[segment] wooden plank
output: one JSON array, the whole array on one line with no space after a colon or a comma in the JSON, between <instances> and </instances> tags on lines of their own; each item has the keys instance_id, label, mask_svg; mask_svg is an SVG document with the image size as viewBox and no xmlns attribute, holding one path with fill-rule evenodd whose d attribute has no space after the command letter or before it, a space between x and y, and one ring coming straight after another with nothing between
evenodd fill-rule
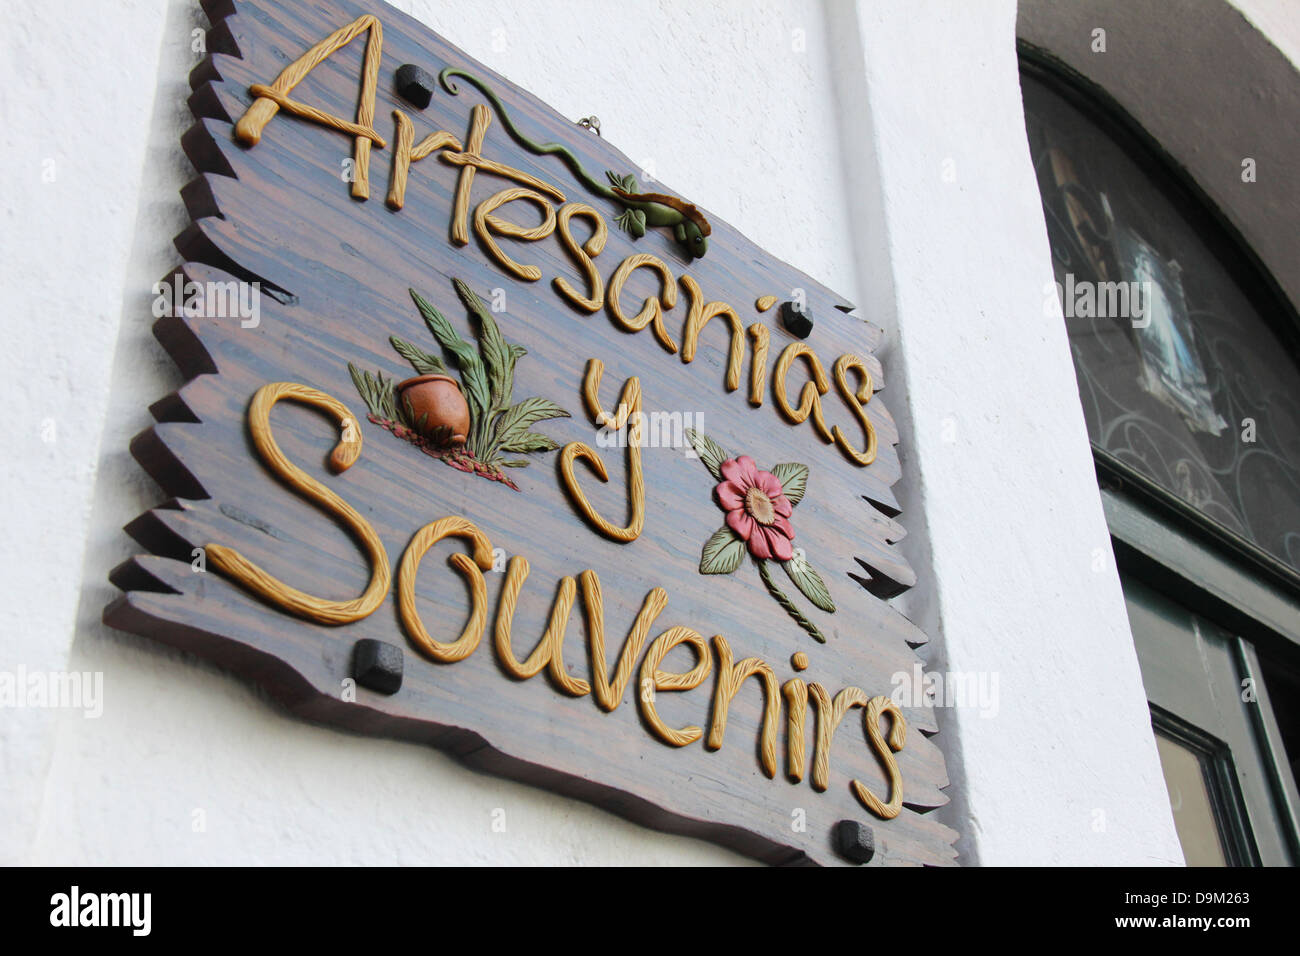
<instances>
[{"instance_id":1,"label":"wooden plank","mask_svg":"<svg viewBox=\"0 0 1300 956\"><path fill-rule=\"evenodd\" d=\"M888 820L872 815L849 787L856 779L887 802L892 787L855 710L829 746L829 788L787 778L787 707L780 709L776 779L763 775L759 744L764 700L758 679L745 682L731 705L722 749L667 746L652 732L637 669L612 713L589 696L566 696L545 674L521 681L508 675L491 645L509 558L522 554L532 563L511 627L515 655L524 658L545 631L560 580L592 569L599 577L611 669L648 592L662 586L668 599L648 638L676 626L726 638L736 658L759 657L783 684L795 678L887 697L900 675L911 675L924 635L884 600L916 581L896 544L905 534L890 487L898 479L897 428L878 394L865 407L877 439L877 459L863 468L820 439L809 421L792 426L775 407L771 367L793 338L757 298L803 296L816 324L807 342L830 373L838 355L861 355L878 392L886 379L874 354L881 330L845 311L842 297L762 251L710 213L709 253L692 260L661 226L636 239L616 227L619 203L588 191L555 156L536 156L511 139L494 113L481 153L598 210L610 231L595 266L607 285L619 263L639 252L659 257L677 282L689 275L709 300L731 304L745 326L762 322L771 338L762 406L749 402L750 350L746 349L739 390L724 389L730 342L724 318L710 322L689 365L681 351L689 302L684 282L664 325L679 349L670 354L648 329L631 334L603 308L592 315L571 306L551 285L559 277L584 290L588 279L554 234L538 241L498 240L509 257L539 268L542 281L524 282L504 269L479 239L458 247L448 237L461 166L432 156L412 164L401 211L384 204L397 139L391 113L400 107L415 125L415 142L440 129L468 141L471 110L484 96L464 83L457 97L439 89L423 112L398 97L392 80L398 66L457 67L481 77L536 139L565 142L589 170L634 171L627 158L393 9L367 0L207 2L222 41L192 75L194 123L181 140L198 173L182 193L193 221L176 242L186 262L168 281L207 290L241 282L260 283L257 317L172 312L154 330L187 378L186 386L152 406L158 423L135 438L131 451L172 500L127 527L146 552L111 573L123 593L104 613L108 623L209 657L262 685L307 719L441 746L479 767L585 799L653 827L707 838L770 862L844 863L832 840L838 820L858 820L874 830L877 864L951 864L956 834L928 811L946 803L947 778L930 708L901 708L910 732L896 759L903 783L902 811ZM597 512L616 525L626 521L629 454L602 444L581 398L588 360L605 363L601 401L610 406L626 378L638 376L645 404L671 441L642 448L646 523L634 541L610 540L583 520L561 477L558 451L517 455L530 463L509 473L518 490L448 466L368 420L348 364L398 380L415 374L388 343L391 335L439 353L407 290L419 291L472 344L477 329L451 286L457 278L490 302L503 337L528 349L515 366L514 395L546 397L573 414L534 426L559 444L587 442L609 466L606 484L577 463L578 482ZM216 545L235 549L267 574L321 599L343 603L364 591L373 571L357 539L271 473L255 452L248 417L255 392L272 382L298 382L342 402L359 424L360 458L340 475L325 467L340 426L319 410L281 401L269 413L269 431L289 462L348 502L376 533L394 573L416 530L447 515L470 519L500 552L485 580L487 626L478 650L458 663L435 663L409 642L393 592L373 613L339 627L283 613L225 575L190 563ZM807 490L791 516L797 545L820 571L837 607L833 613L817 609L778 568L774 579L828 642L819 645L769 596L749 559L731 574L700 575L700 549L726 517L713 496L715 481L679 430L684 421L767 470L784 461L809 465ZM341 173L354 155L352 137L281 110L252 147L237 144L233 128L254 102L250 86L266 84L323 37L369 13L383 23L375 124L387 147L370 149L370 199L355 200ZM436 641L453 641L471 610L470 591L442 561L465 544L439 543L420 563L412 605ZM354 122L366 49L365 33L317 65L289 94L294 100ZM403 647L404 681L393 696L350 684L355 646L365 638ZM717 652L709 645L714 672L694 691L655 694L655 707L668 727L711 727ZM573 606L563 650L567 675L590 681L589 630L581 594ZM650 269L635 270L620 299L629 316L661 288ZM826 419L859 445L864 436L833 388L824 398ZM479 170L470 208L513 182ZM535 226L539 212L518 202L496 212L503 219ZM678 647L659 667L688 671L691 653ZM793 401L809 374L800 360L789 378ZM812 764L814 715L808 714L806 753ZM574 234L583 242L592 225L583 219Z\"/></svg>"}]
</instances>

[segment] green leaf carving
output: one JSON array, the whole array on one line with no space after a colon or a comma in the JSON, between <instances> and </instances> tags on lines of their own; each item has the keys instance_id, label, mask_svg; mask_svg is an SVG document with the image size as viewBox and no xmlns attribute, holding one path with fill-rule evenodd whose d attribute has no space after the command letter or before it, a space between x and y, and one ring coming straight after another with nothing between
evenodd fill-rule
<instances>
[{"instance_id":1,"label":"green leaf carving","mask_svg":"<svg viewBox=\"0 0 1300 956\"><path fill-rule=\"evenodd\" d=\"M398 397L393 379L385 379L381 374L377 373L381 398L385 412L385 417L393 421L402 421L402 413L399 408Z\"/></svg>"},{"instance_id":2,"label":"green leaf carving","mask_svg":"<svg viewBox=\"0 0 1300 956\"><path fill-rule=\"evenodd\" d=\"M621 176L615 173L611 170L606 170L606 176L612 185L627 192L633 193L638 192L638 184L635 175L631 173Z\"/></svg>"},{"instance_id":3,"label":"green leaf carving","mask_svg":"<svg viewBox=\"0 0 1300 956\"><path fill-rule=\"evenodd\" d=\"M367 406L368 410L371 414L377 414L377 408L376 401L368 380L369 376L349 361L348 368L352 380L358 392Z\"/></svg>"},{"instance_id":4,"label":"green leaf carving","mask_svg":"<svg viewBox=\"0 0 1300 956\"><path fill-rule=\"evenodd\" d=\"M445 366L439 358L396 336L390 336L389 342L399 354L409 362L418 375L433 374L446 374Z\"/></svg>"},{"instance_id":5,"label":"green leaf carving","mask_svg":"<svg viewBox=\"0 0 1300 956\"><path fill-rule=\"evenodd\" d=\"M809 472L808 466L800 463L782 463L774 466L770 471L782 484L785 495L790 501L792 505L798 504L806 492L806 484Z\"/></svg>"},{"instance_id":6,"label":"green leaf carving","mask_svg":"<svg viewBox=\"0 0 1300 956\"><path fill-rule=\"evenodd\" d=\"M505 444L524 434L531 425L546 419L570 417L570 413L548 399L531 396L505 410L497 420L495 432L496 442Z\"/></svg>"},{"instance_id":7,"label":"green leaf carving","mask_svg":"<svg viewBox=\"0 0 1300 956\"><path fill-rule=\"evenodd\" d=\"M791 580L806 597L821 610L832 613L836 611L836 607L822 578L803 556L798 556L787 561L780 562Z\"/></svg>"},{"instance_id":8,"label":"green leaf carving","mask_svg":"<svg viewBox=\"0 0 1300 956\"><path fill-rule=\"evenodd\" d=\"M489 472L505 467L520 468L530 463L525 459L503 460L502 452L529 453L555 450L560 444L547 435L529 430L534 423L550 418L570 417L570 413L548 399L533 397L511 405L516 364L528 351L522 346L507 342L485 302L460 279L452 279L458 295L471 315L477 346L461 338L442 312L411 288L410 294L428 329L460 372L460 387L468 404L470 423L466 452ZM423 435L426 430L427 414L417 420L410 402L398 395L394 381L377 372L373 375L348 362L350 377L373 417L386 423L400 424ZM396 336L389 336L394 349L420 374L447 374L442 358ZM430 438L435 445L445 445L451 430L441 425Z\"/></svg>"},{"instance_id":9,"label":"green leaf carving","mask_svg":"<svg viewBox=\"0 0 1300 956\"><path fill-rule=\"evenodd\" d=\"M703 574L726 574L735 571L741 562L746 550L745 542L728 527L724 525L712 535L703 547L699 570Z\"/></svg>"},{"instance_id":10,"label":"green leaf carving","mask_svg":"<svg viewBox=\"0 0 1300 956\"><path fill-rule=\"evenodd\" d=\"M527 432L519 436L498 444L496 449L501 452L515 452L520 453L550 451L559 447L558 442L546 435L536 432Z\"/></svg>"},{"instance_id":11,"label":"green leaf carving","mask_svg":"<svg viewBox=\"0 0 1300 956\"><path fill-rule=\"evenodd\" d=\"M491 410L490 391L482 359L474 346L460 338L448 320L430 303L412 289L410 293L426 324L436 339L454 358L461 374L461 382L470 409L472 430L478 431L478 424L485 421Z\"/></svg>"},{"instance_id":12,"label":"green leaf carving","mask_svg":"<svg viewBox=\"0 0 1300 956\"><path fill-rule=\"evenodd\" d=\"M704 434L689 428L685 430L685 435L697 452L702 462L717 481L722 481L723 477L720 468L723 461L727 460L728 455L718 444Z\"/></svg>"},{"instance_id":13,"label":"green leaf carving","mask_svg":"<svg viewBox=\"0 0 1300 956\"><path fill-rule=\"evenodd\" d=\"M371 414L390 421L400 421L395 388L392 380L383 378L382 373L370 374L349 363L348 368L353 382Z\"/></svg>"},{"instance_id":14,"label":"green leaf carving","mask_svg":"<svg viewBox=\"0 0 1300 956\"><path fill-rule=\"evenodd\" d=\"M526 351L521 347L508 345L490 311L480 297L461 280L453 278L453 284L463 303L477 321L480 353L486 370L491 412L503 410L510 404L516 362Z\"/></svg>"}]
</instances>

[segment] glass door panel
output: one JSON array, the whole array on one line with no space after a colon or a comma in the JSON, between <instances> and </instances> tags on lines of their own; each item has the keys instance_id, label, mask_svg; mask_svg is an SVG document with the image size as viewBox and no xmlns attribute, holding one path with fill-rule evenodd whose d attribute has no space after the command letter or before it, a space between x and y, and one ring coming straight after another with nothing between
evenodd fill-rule
<instances>
[{"instance_id":1,"label":"glass door panel","mask_svg":"<svg viewBox=\"0 0 1300 956\"><path fill-rule=\"evenodd\" d=\"M1207 781L1207 770L1202 755L1157 731L1156 741L1167 785L1177 831L1188 866L1227 866L1227 860L1210 790Z\"/></svg>"},{"instance_id":2,"label":"glass door panel","mask_svg":"<svg viewBox=\"0 0 1300 956\"><path fill-rule=\"evenodd\" d=\"M1131 625L1176 822L1188 865L1288 865L1291 861L1263 747L1254 732L1250 708L1258 706L1255 694L1245 692L1235 649L1236 638L1166 595L1126 575L1122 577Z\"/></svg>"}]
</instances>

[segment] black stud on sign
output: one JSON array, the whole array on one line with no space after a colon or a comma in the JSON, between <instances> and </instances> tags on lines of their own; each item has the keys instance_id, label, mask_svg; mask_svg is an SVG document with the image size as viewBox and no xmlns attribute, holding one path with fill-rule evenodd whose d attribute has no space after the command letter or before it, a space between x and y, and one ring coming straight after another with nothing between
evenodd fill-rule
<instances>
[{"instance_id":1,"label":"black stud on sign","mask_svg":"<svg viewBox=\"0 0 1300 956\"><path fill-rule=\"evenodd\" d=\"M837 852L850 861L859 864L868 863L874 857L875 851L873 832L869 827L855 820L841 820L836 825L834 832L835 847Z\"/></svg>"},{"instance_id":2,"label":"black stud on sign","mask_svg":"<svg viewBox=\"0 0 1300 956\"><path fill-rule=\"evenodd\" d=\"M781 303L779 313L783 326L793 335L801 339L807 338L813 327L813 321L810 314L805 307L799 309L792 300Z\"/></svg>"},{"instance_id":3,"label":"black stud on sign","mask_svg":"<svg viewBox=\"0 0 1300 956\"><path fill-rule=\"evenodd\" d=\"M392 695L400 689L403 675L403 652L401 648L383 641L368 638L359 640L354 647L353 675L358 684L369 689Z\"/></svg>"},{"instance_id":4,"label":"black stud on sign","mask_svg":"<svg viewBox=\"0 0 1300 956\"><path fill-rule=\"evenodd\" d=\"M428 107L433 96L435 80L433 76L422 68L412 64L403 64L396 72L396 89L401 96L413 105L422 110Z\"/></svg>"}]
</instances>

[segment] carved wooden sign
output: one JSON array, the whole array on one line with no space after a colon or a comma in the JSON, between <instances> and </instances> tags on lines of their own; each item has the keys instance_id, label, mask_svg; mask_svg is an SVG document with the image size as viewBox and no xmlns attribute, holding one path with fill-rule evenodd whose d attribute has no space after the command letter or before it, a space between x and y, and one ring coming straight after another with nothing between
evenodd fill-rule
<instances>
[{"instance_id":1,"label":"carved wooden sign","mask_svg":"<svg viewBox=\"0 0 1300 956\"><path fill-rule=\"evenodd\" d=\"M927 812L945 803L946 776L932 710L890 700L899 675L913 675L924 636L887 602L915 579L896 547L897 430L880 397L879 332L829 290L763 252L699 205L650 182L591 129L571 123L396 10L370 0L208 0L210 56L192 73L194 123L181 142L200 175L183 190L193 222L176 240L186 264L159 284L156 332L188 382L151 408L158 423L135 439L131 451L171 498L126 529L146 551L111 574L124 593L104 611L109 624L202 654L261 684L299 715L364 732L433 743L475 766L579 797L656 828L703 837L771 862L951 864L956 834Z\"/></svg>"}]
</instances>

